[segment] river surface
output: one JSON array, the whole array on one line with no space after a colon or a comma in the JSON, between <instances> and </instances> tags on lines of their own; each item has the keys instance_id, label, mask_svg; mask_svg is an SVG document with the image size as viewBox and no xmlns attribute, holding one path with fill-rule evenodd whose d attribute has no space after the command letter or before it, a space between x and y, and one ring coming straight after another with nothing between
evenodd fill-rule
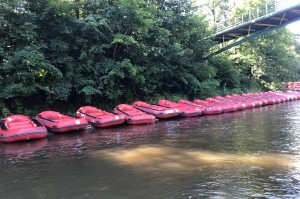
<instances>
[{"instance_id":1,"label":"river surface","mask_svg":"<svg viewBox=\"0 0 300 199\"><path fill-rule=\"evenodd\" d=\"M66 134L50 134L48 138L36 141L8 144L0 143L0 198L27 199L44 199L52 198L63 199L92 198L115 199L183 199L206 198L300 198L300 102L295 101L286 103L230 113L192 118L181 118L160 121L151 125L124 125L117 127L102 129L88 129L83 131Z\"/></svg>"}]
</instances>

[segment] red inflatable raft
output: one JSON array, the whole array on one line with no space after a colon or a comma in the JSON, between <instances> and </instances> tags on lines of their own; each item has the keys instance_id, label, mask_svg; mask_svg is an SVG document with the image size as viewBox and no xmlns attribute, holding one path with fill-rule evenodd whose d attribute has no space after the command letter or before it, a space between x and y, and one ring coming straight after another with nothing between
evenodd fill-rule
<instances>
[{"instance_id":1,"label":"red inflatable raft","mask_svg":"<svg viewBox=\"0 0 300 199\"><path fill-rule=\"evenodd\" d=\"M177 102L181 104L186 104L192 106L198 107L201 108L202 112L202 114L209 115L215 114L219 114L222 113L222 108L217 106L212 106L208 105L208 102L203 101L206 103L200 104L194 103L190 101L182 99Z\"/></svg>"},{"instance_id":2,"label":"red inflatable raft","mask_svg":"<svg viewBox=\"0 0 300 199\"><path fill-rule=\"evenodd\" d=\"M176 109L170 108L169 108L157 105L152 105L145 102L139 101L135 101L133 104L134 107L140 110L149 114L153 114L156 118L165 118L163 119L174 117L179 115L179 110L175 108Z\"/></svg>"},{"instance_id":3,"label":"red inflatable raft","mask_svg":"<svg viewBox=\"0 0 300 199\"><path fill-rule=\"evenodd\" d=\"M250 93L249 95L251 99L254 99L261 102L262 106L268 105L267 104L267 102L263 96L262 96L258 93Z\"/></svg>"},{"instance_id":4,"label":"red inflatable raft","mask_svg":"<svg viewBox=\"0 0 300 199\"><path fill-rule=\"evenodd\" d=\"M147 114L137 109L130 105L126 104L120 104L114 108L114 112L119 115L122 116L124 116L126 120L126 123L131 124L148 124L155 123L157 120L155 116L150 114Z\"/></svg>"},{"instance_id":5,"label":"red inflatable raft","mask_svg":"<svg viewBox=\"0 0 300 199\"><path fill-rule=\"evenodd\" d=\"M274 91L273 93L278 96L281 100L281 102L285 102L295 100L298 98L294 95L291 95L291 94L280 91Z\"/></svg>"},{"instance_id":6,"label":"red inflatable raft","mask_svg":"<svg viewBox=\"0 0 300 199\"><path fill-rule=\"evenodd\" d=\"M280 103L280 100L278 99L272 94L268 92L265 92L260 94L264 97L265 100L266 98L267 104L268 105L272 105Z\"/></svg>"},{"instance_id":7,"label":"red inflatable raft","mask_svg":"<svg viewBox=\"0 0 300 199\"><path fill-rule=\"evenodd\" d=\"M241 102L245 105L246 109L254 108L255 107L255 103L254 103L250 100L246 98L245 98L242 96L236 94L232 94L232 95L225 97L230 99L232 99L230 100Z\"/></svg>"},{"instance_id":8,"label":"red inflatable raft","mask_svg":"<svg viewBox=\"0 0 300 199\"><path fill-rule=\"evenodd\" d=\"M237 106L236 106L233 104L232 104L225 100L220 100L212 98L206 98L205 101L210 102L208 103L212 106L218 106L222 108L222 112L226 113L231 112L233 112L237 110Z\"/></svg>"},{"instance_id":9,"label":"red inflatable raft","mask_svg":"<svg viewBox=\"0 0 300 199\"><path fill-rule=\"evenodd\" d=\"M92 106L84 106L77 110L76 115L78 117L84 118L86 120L91 124L96 127L106 127L118 125L123 124L125 121L125 117L122 115L115 115L115 114L104 111Z\"/></svg>"},{"instance_id":10,"label":"red inflatable raft","mask_svg":"<svg viewBox=\"0 0 300 199\"><path fill-rule=\"evenodd\" d=\"M300 99L300 92L296 91L286 91L286 94L295 96L297 101L298 100Z\"/></svg>"},{"instance_id":11,"label":"red inflatable raft","mask_svg":"<svg viewBox=\"0 0 300 199\"><path fill-rule=\"evenodd\" d=\"M239 96L241 96L245 99L252 102L253 104L254 102L255 107L260 107L264 104L263 103L260 99L255 98L250 94L242 94Z\"/></svg>"},{"instance_id":12,"label":"red inflatable raft","mask_svg":"<svg viewBox=\"0 0 300 199\"><path fill-rule=\"evenodd\" d=\"M200 116L202 113L202 111L200 107L192 106L190 106L186 104L182 104L173 102L166 100L159 100L158 103L158 105L163 106L169 108L178 109L180 113L179 115L182 117L191 117Z\"/></svg>"},{"instance_id":13,"label":"red inflatable raft","mask_svg":"<svg viewBox=\"0 0 300 199\"><path fill-rule=\"evenodd\" d=\"M49 130L56 133L62 133L70 131L84 129L87 127L88 123L85 119L81 118L77 118L72 116L65 115L55 111L45 111L40 113L35 117L40 123L42 123Z\"/></svg>"},{"instance_id":14,"label":"red inflatable raft","mask_svg":"<svg viewBox=\"0 0 300 199\"><path fill-rule=\"evenodd\" d=\"M216 99L225 104L230 105L235 107L237 111L243 110L246 109L246 105L242 102L237 100L234 100L228 97L229 96L225 97L227 96L221 97L222 96L217 96L213 99Z\"/></svg>"},{"instance_id":15,"label":"red inflatable raft","mask_svg":"<svg viewBox=\"0 0 300 199\"><path fill-rule=\"evenodd\" d=\"M218 105L209 103L209 102L203 100L197 99L196 99L192 102L199 105L205 106L205 109L203 110L203 114L211 115L214 114L219 114L223 112L223 109Z\"/></svg>"},{"instance_id":16,"label":"red inflatable raft","mask_svg":"<svg viewBox=\"0 0 300 199\"><path fill-rule=\"evenodd\" d=\"M5 142L12 142L43 138L47 136L47 129L40 123L34 119L29 118L28 116L22 115L11 115L1 120L0 125L0 141Z\"/></svg>"}]
</instances>

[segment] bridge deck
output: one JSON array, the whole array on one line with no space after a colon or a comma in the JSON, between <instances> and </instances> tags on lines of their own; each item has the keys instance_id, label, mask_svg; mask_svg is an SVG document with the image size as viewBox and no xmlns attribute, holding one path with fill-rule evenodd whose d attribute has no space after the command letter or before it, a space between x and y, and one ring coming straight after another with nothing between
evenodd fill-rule
<instances>
[{"instance_id":1,"label":"bridge deck","mask_svg":"<svg viewBox=\"0 0 300 199\"><path fill-rule=\"evenodd\" d=\"M213 40L217 41L218 43L222 43L231 40L257 33L266 30L270 28L275 29L278 25L278 28L287 25L300 19L300 3L293 6L280 10L278 10L274 12L247 22L228 29L217 33L212 36Z\"/></svg>"}]
</instances>

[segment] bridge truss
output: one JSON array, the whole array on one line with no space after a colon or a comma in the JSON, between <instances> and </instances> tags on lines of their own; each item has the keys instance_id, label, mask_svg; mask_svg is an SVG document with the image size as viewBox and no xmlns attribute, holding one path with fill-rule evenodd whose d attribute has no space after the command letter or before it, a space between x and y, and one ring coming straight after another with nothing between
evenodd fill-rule
<instances>
[{"instance_id":1,"label":"bridge truss","mask_svg":"<svg viewBox=\"0 0 300 199\"><path fill-rule=\"evenodd\" d=\"M220 53L233 47L267 33L285 26L298 20L300 20L300 2L294 1L292 3L288 3L288 0L272 0L268 2L263 8L259 8L255 11L242 16L238 18L233 18L227 21L221 23L216 26L216 33L210 37L216 41L220 44L222 44L222 48L211 54L208 56L212 56ZM227 43L233 40L234 42L230 44Z\"/></svg>"}]
</instances>

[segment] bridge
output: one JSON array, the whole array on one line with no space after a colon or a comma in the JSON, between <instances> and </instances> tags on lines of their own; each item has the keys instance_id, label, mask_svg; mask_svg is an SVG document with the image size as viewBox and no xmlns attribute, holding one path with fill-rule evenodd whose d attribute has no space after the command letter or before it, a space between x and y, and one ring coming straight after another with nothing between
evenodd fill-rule
<instances>
[{"instance_id":1,"label":"bridge","mask_svg":"<svg viewBox=\"0 0 300 199\"><path fill-rule=\"evenodd\" d=\"M224 21L216 25L216 33L210 37L215 41L222 45L222 48L211 54L208 56L212 56L220 53L233 47L267 33L285 26L298 20L300 20L300 0L269 0L264 6L250 12L239 17L235 17L230 19L231 20ZM229 41L234 41L229 44L228 45Z\"/></svg>"}]
</instances>

